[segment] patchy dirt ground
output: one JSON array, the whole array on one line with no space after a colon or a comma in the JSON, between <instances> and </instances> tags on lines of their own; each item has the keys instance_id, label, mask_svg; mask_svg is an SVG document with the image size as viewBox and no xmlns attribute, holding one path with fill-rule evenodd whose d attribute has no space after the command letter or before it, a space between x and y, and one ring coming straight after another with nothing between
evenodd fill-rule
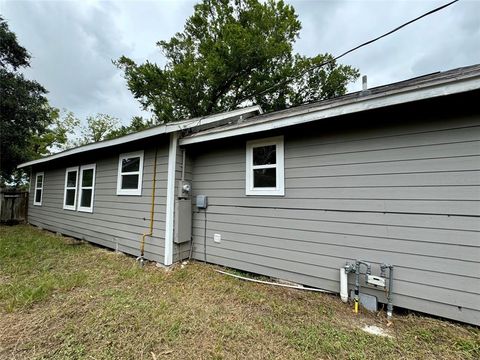
<instances>
[{"instance_id":1,"label":"patchy dirt ground","mask_svg":"<svg viewBox=\"0 0 480 360\"><path fill-rule=\"evenodd\" d=\"M349 305L343 304L337 296L274 287L242 281L216 273L213 266L194 262L167 272L152 265L139 269L132 258L45 232L29 226L0 227L0 359L11 359L237 359L480 359L480 332L477 328L417 315L396 315L393 324L387 328L385 316L363 313L354 316ZM390 336L371 335L361 329L367 325L380 327Z\"/></svg>"}]
</instances>

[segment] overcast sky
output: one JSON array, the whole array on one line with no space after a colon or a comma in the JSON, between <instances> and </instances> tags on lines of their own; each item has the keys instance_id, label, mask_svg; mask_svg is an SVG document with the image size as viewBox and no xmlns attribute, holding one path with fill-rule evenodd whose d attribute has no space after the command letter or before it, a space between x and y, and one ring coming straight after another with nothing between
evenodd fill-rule
<instances>
[{"instance_id":1,"label":"overcast sky","mask_svg":"<svg viewBox=\"0 0 480 360\"><path fill-rule=\"evenodd\" d=\"M163 64L164 60L154 43L168 39L176 32L182 31L185 19L192 14L194 1L153 0L147 1L90 1L0 0L0 13L8 22L10 29L16 33L19 41L32 55L31 67L26 73L29 78L37 80L47 88L52 106L69 109L81 118L98 113L108 113L128 124L132 116L142 114L139 104L130 93L120 71L110 62L124 54L138 62L148 60ZM438 71L480 63L480 0L462 0L457 3L409 26L390 36L346 56L340 62L358 67L362 74L368 75L369 87L380 85ZM423 13L449 1L408 0L360 1L339 1L288 0L296 9L303 27L295 51L308 56L326 52L337 54L379 35ZM352 91L359 90L361 86L359 82L348 87Z\"/></svg>"}]
</instances>

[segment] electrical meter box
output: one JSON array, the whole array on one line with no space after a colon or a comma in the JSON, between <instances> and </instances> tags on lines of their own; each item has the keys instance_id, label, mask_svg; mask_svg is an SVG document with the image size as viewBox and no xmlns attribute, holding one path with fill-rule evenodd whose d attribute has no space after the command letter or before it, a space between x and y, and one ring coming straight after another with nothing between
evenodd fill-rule
<instances>
[{"instance_id":1,"label":"electrical meter box","mask_svg":"<svg viewBox=\"0 0 480 360\"><path fill-rule=\"evenodd\" d=\"M190 199L177 199L175 202L175 212L174 235L174 243L182 243L186 242L191 241L192 231L192 205Z\"/></svg>"},{"instance_id":2,"label":"electrical meter box","mask_svg":"<svg viewBox=\"0 0 480 360\"><path fill-rule=\"evenodd\" d=\"M179 180L177 183L177 193L179 198L188 198L190 197L191 189L191 183L187 181L185 181Z\"/></svg>"},{"instance_id":3,"label":"electrical meter box","mask_svg":"<svg viewBox=\"0 0 480 360\"><path fill-rule=\"evenodd\" d=\"M208 205L208 197L205 195L197 195L196 200L196 204L197 208L202 209L206 209Z\"/></svg>"}]
</instances>

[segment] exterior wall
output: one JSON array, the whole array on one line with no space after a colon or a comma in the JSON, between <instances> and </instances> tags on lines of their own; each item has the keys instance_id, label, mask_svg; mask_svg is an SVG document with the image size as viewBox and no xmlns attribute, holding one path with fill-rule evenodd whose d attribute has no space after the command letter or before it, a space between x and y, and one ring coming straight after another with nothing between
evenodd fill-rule
<instances>
[{"instance_id":1,"label":"exterior wall","mask_svg":"<svg viewBox=\"0 0 480 360\"><path fill-rule=\"evenodd\" d=\"M210 142L188 148L189 154L195 154L193 161L193 193L208 195L209 206L206 212L195 210L193 224L194 258L213 263L339 292L338 269L354 259L361 259L372 263L377 274L381 262L394 264L393 305L480 325L480 116L468 113L452 119L441 105L434 103L424 109L410 108L394 108L347 117L324 123L234 139ZM285 197L245 196L245 141L279 134L285 135ZM213 233L221 233L222 243L213 243ZM384 301L383 291L367 290Z\"/></svg>"},{"instance_id":2,"label":"exterior wall","mask_svg":"<svg viewBox=\"0 0 480 360\"><path fill-rule=\"evenodd\" d=\"M176 200L181 194L179 194L179 183L182 179L182 171L184 165L185 167L184 176L184 180L187 181L192 182L192 163L190 155L186 149L181 149L179 146L177 149L175 180L176 178L175 195ZM173 261L176 262L189 258L190 252L191 242L185 242L179 244L173 243ZM185 164L183 164L183 155L182 151L186 151L185 158ZM181 224L174 223L174 227L181 226Z\"/></svg>"},{"instance_id":3,"label":"exterior wall","mask_svg":"<svg viewBox=\"0 0 480 360\"><path fill-rule=\"evenodd\" d=\"M72 158L67 161L54 163L48 168L37 167L33 171L45 171L43 201L41 206L33 206L33 186L29 207L29 222L34 225L70 236L82 239L110 248L136 256L140 254L139 248L142 234L149 231L154 159L154 146L158 146L156 186L154 226L154 237L146 237L145 258L159 262L164 263L165 212L168 162L168 138L156 139L156 144L152 143L134 144L122 148L110 149L108 153L98 151L92 154L86 154L81 158ZM96 162L96 169L93 213L87 213L63 209L65 171L67 167L77 166ZM119 153L138 151L144 149L144 160L142 196L120 196L116 195Z\"/></svg>"}]
</instances>

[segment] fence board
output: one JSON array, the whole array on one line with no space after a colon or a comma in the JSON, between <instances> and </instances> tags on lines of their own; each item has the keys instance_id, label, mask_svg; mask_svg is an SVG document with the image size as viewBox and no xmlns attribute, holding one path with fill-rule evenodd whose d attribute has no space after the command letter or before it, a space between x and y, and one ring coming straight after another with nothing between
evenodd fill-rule
<instances>
[{"instance_id":1,"label":"fence board","mask_svg":"<svg viewBox=\"0 0 480 360\"><path fill-rule=\"evenodd\" d=\"M0 223L13 223L26 222L28 215L28 197L29 193L25 191L0 191Z\"/></svg>"}]
</instances>

